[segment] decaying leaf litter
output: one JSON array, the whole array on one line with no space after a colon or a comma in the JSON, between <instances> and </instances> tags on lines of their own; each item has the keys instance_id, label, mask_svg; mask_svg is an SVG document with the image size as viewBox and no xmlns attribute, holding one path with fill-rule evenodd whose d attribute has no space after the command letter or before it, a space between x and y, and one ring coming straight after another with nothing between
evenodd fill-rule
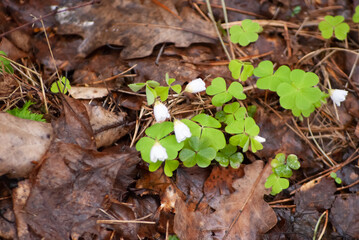
<instances>
[{"instance_id":1,"label":"decaying leaf litter","mask_svg":"<svg viewBox=\"0 0 359 240\"><path fill-rule=\"evenodd\" d=\"M209 82L219 76L230 82L234 80L228 70L228 59L222 48L208 15L206 1L132 1L56 2L46 3L37 0L24 3L6 2L0 3L1 32L5 33L19 26L34 21L34 26L23 27L1 37L0 50L6 52L15 70L15 75L3 73L0 78L1 110L4 112L29 100L36 103L29 108L34 112L45 113L46 124L17 118L1 112L1 196L0 237L6 239L167 239L175 234L181 239L312 239L315 234L323 239L359 239L358 212L358 116L359 109L358 92L359 76L357 61L358 26L353 24L347 41L324 40L317 27L325 15L342 15L349 20L358 2L346 1L320 2L259 1L245 2L225 1L229 26L245 19L257 20L263 28L257 41L244 48L231 44L224 31L222 37L231 56L256 64L261 60L270 60L275 63L314 72L320 76L320 84L350 91L340 108L329 102L302 121L280 107L277 95L255 88L256 79L252 77L243 84L248 98L242 103L256 106L255 119L261 130L261 136L267 139L262 150L255 153L246 152L244 161L238 169L224 168L213 162L209 168L178 168L173 178L167 178L161 169L150 173L133 146L153 122L152 108L141 104L147 100L144 92L134 93L128 88L128 84L154 80L164 83L166 72L182 86L199 76ZM290 178L290 187L274 197L263 185L270 172L269 163L278 152L298 155L302 167ZM172 97L168 100L171 113L178 118L189 118L202 109L208 114L215 114L216 109L207 95L186 94L175 101ZM50 86L58 78L56 71L70 79L71 84L78 92L71 97L51 93ZM215 20L221 21L223 30L227 27L221 1L210 1ZM41 22L32 17L44 16L54 10L54 6L62 12L42 19L53 55L51 56ZM342 181L340 186L328 175L335 171ZM298 5L301 9L300 13L292 14ZM70 12L62 7L74 7Z\"/></svg>"}]
</instances>

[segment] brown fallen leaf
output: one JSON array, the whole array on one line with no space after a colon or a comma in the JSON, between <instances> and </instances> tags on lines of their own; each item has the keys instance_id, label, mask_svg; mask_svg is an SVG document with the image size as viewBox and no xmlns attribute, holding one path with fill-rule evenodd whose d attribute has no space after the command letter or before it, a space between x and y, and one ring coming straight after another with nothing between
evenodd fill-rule
<instances>
[{"instance_id":1,"label":"brown fallen leaf","mask_svg":"<svg viewBox=\"0 0 359 240\"><path fill-rule=\"evenodd\" d=\"M33 121L19 118L7 113L0 113L0 130L1 134L0 141L0 176L6 174L10 177L26 177L47 150L51 142L53 131L51 125L47 123Z\"/></svg>"},{"instance_id":2,"label":"brown fallen leaf","mask_svg":"<svg viewBox=\"0 0 359 240\"><path fill-rule=\"evenodd\" d=\"M329 177L326 177L319 180L313 180L301 186L299 190L295 195L294 202L296 206L296 212L302 213L305 212L310 212L314 210L320 211L324 209L329 209L331 206L335 198L334 194L336 190L334 179Z\"/></svg>"},{"instance_id":3,"label":"brown fallen leaf","mask_svg":"<svg viewBox=\"0 0 359 240\"><path fill-rule=\"evenodd\" d=\"M97 152L91 126L85 106L74 99L66 98L62 114L59 119L53 122L55 137L41 164L31 177L31 191L24 208L27 224L32 233L46 239L78 239L85 234L91 234L98 237L102 227L95 222L103 218L106 215L99 210L104 207L105 200L113 189L117 176L125 176L133 173L129 170L140 161L137 155L131 152L119 153Z\"/></svg>"},{"instance_id":4,"label":"brown fallen leaf","mask_svg":"<svg viewBox=\"0 0 359 240\"><path fill-rule=\"evenodd\" d=\"M175 17L169 12L150 1L134 0L103 0L99 6L89 6L77 9L56 16L59 23L59 34L74 34L81 35L84 39L78 50L79 53L86 56L98 47L108 44L113 44L125 47L120 56L126 59L144 57L151 54L154 46L160 43L167 42L173 42L178 47L187 47L191 44L200 42L213 43L216 41L216 35L212 24L202 19L191 7L186 4L180 4L181 0L176 5L174 1L168 0L161 1L162 4L166 6L180 17L183 21Z\"/></svg>"},{"instance_id":5,"label":"brown fallen leaf","mask_svg":"<svg viewBox=\"0 0 359 240\"><path fill-rule=\"evenodd\" d=\"M257 161L244 167L244 177L238 179L233 182L232 187L236 190L232 194L222 195L218 195L211 199L211 206L215 211L211 213L203 213L199 211L192 211L188 209L185 202L179 199L176 203L176 212L174 224L174 231L180 239L240 239L244 240L249 239L257 239L262 234L266 232L273 227L278 222L275 214L271 207L263 200L263 195L269 193L269 189L265 189L264 184L271 171L270 164L263 168L263 161Z\"/></svg>"},{"instance_id":6,"label":"brown fallen leaf","mask_svg":"<svg viewBox=\"0 0 359 240\"><path fill-rule=\"evenodd\" d=\"M86 109L89 116L91 127L95 135L96 147L98 148L111 145L119 139L125 135L126 135L133 125L126 123L125 118L128 115L124 112L117 113L111 112L99 106L92 106L88 104L85 104Z\"/></svg>"},{"instance_id":7,"label":"brown fallen leaf","mask_svg":"<svg viewBox=\"0 0 359 240\"><path fill-rule=\"evenodd\" d=\"M1 134L0 143L0 176L6 174L10 177L27 177L45 153L50 145L54 133L51 124L18 118L7 113L0 113L0 130ZM74 124L77 128L72 129L72 134L66 140L70 143L81 144L93 149L111 145L126 134L132 128L132 124L125 124L125 119L126 113L115 114L99 106L95 106L85 105L75 99L66 97L65 105L69 105L64 109L66 117L59 119L67 124ZM57 129L57 137L68 133L63 129ZM74 138L70 137L75 135L79 132L83 133ZM89 120L91 125L89 125L83 123ZM67 114L74 111L77 114Z\"/></svg>"},{"instance_id":8,"label":"brown fallen leaf","mask_svg":"<svg viewBox=\"0 0 359 240\"><path fill-rule=\"evenodd\" d=\"M345 238L349 236L358 240L359 236L359 196L356 194L343 194L336 197L330 212L330 220L333 225L338 231L341 236Z\"/></svg>"}]
</instances>

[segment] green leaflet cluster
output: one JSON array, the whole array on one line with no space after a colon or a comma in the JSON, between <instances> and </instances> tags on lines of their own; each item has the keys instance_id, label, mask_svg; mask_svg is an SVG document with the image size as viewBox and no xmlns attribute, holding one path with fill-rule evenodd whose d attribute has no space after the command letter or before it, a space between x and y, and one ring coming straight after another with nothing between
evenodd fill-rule
<instances>
[{"instance_id":1,"label":"green leaflet cluster","mask_svg":"<svg viewBox=\"0 0 359 240\"><path fill-rule=\"evenodd\" d=\"M182 89L180 85L179 84L173 85L171 85L175 82L175 78L169 78L169 76L166 72L165 81L168 86L160 86L159 82L153 80L149 80L144 83L138 83L130 84L128 85L131 90L135 92L136 92L145 87L146 91L147 105L152 105L157 97L157 96L160 97L161 101L165 101L167 100L170 89L172 89L175 93L179 94L180 93Z\"/></svg>"},{"instance_id":2,"label":"green leaflet cluster","mask_svg":"<svg viewBox=\"0 0 359 240\"><path fill-rule=\"evenodd\" d=\"M35 103L30 101L26 101L23 107L19 109L17 107L7 111L7 113L23 119L27 119L35 121L44 122L47 120L43 119L43 114L32 113L28 108Z\"/></svg>"},{"instance_id":3,"label":"green leaflet cluster","mask_svg":"<svg viewBox=\"0 0 359 240\"><path fill-rule=\"evenodd\" d=\"M291 70L286 66L280 66L277 71L274 72L274 67L272 61L262 61L253 72L255 76L260 77L257 81L257 87L260 89L267 89L276 92L280 98L280 104L283 108L291 110L294 116L301 116L308 117L316 108L320 107L322 103L324 103L328 95L322 92L316 85L318 84L319 80L318 76L312 72L308 72L298 69Z\"/></svg>"},{"instance_id":4,"label":"green leaflet cluster","mask_svg":"<svg viewBox=\"0 0 359 240\"><path fill-rule=\"evenodd\" d=\"M297 156L293 154L288 155L287 160L284 153L280 153L276 155L275 159L272 160L271 164L273 173L267 178L265 185L266 188L272 188L271 195L275 195L279 193L284 189L288 188L289 186L289 182L287 178L289 178L293 175L292 170L298 170L300 167L300 163L298 160Z\"/></svg>"}]
</instances>

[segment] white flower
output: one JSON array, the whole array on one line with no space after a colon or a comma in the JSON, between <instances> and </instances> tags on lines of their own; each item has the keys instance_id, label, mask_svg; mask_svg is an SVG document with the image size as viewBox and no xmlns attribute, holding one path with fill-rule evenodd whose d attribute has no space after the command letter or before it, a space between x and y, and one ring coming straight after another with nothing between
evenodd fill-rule
<instances>
[{"instance_id":1,"label":"white flower","mask_svg":"<svg viewBox=\"0 0 359 240\"><path fill-rule=\"evenodd\" d=\"M257 135L257 136L254 137L255 140L261 143L265 142L266 140L266 139Z\"/></svg>"},{"instance_id":2,"label":"white flower","mask_svg":"<svg viewBox=\"0 0 359 240\"><path fill-rule=\"evenodd\" d=\"M334 103L339 107L341 102L343 102L345 99L348 93L348 91L339 89L330 89L329 92L331 98Z\"/></svg>"},{"instance_id":3,"label":"white flower","mask_svg":"<svg viewBox=\"0 0 359 240\"><path fill-rule=\"evenodd\" d=\"M170 115L166 106L162 103L158 101L156 101L154 107L153 112L154 110L154 115L157 123L158 122L162 122L166 120L168 118L170 118Z\"/></svg>"},{"instance_id":4,"label":"white flower","mask_svg":"<svg viewBox=\"0 0 359 240\"><path fill-rule=\"evenodd\" d=\"M198 79L193 80L189 83L188 84L185 89L186 92L195 93L196 93L206 90L205 82L200 78L196 78Z\"/></svg>"},{"instance_id":5,"label":"white flower","mask_svg":"<svg viewBox=\"0 0 359 240\"><path fill-rule=\"evenodd\" d=\"M175 119L174 122L174 130L177 142L179 143L183 141L187 138L191 137L191 133L190 130L187 125L182 122L179 120Z\"/></svg>"},{"instance_id":6,"label":"white flower","mask_svg":"<svg viewBox=\"0 0 359 240\"><path fill-rule=\"evenodd\" d=\"M155 163L156 162L159 160L159 161L163 161L167 159L168 157L166 150L157 140L151 149L150 154L150 160Z\"/></svg>"}]
</instances>

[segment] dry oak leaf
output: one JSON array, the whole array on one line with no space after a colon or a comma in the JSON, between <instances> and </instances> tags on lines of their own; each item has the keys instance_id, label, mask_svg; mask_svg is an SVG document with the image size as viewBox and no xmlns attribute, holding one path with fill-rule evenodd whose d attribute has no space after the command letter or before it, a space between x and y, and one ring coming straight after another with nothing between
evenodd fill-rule
<instances>
[{"instance_id":1,"label":"dry oak leaf","mask_svg":"<svg viewBox=\"0 0 359 240\"><path fill-rule=\"evenodd\" d=\"M97 48L108 44L112 44L125 47L121 53L121 57L127 59L140 58L150 55L154 46L161 43L168 42L174 43L176 47L187 47L193 43L214 43L216 40L216 35L212 24L204 20L183 0L162 0L161 3L167 7L173 12L180 16L181 20L168 11L158 6L151 1L135 0L102 0L100 4L79 8L73 11L64 12L57 14L56 18L59 23L59 34L74 34L82 36L84 40L78 48L78 53L83 56L87 55Z\"/></svg>"},{"instance_id":2,"label":"dry oak leaf","mask_svg":"<svg viewBox=\"0 0 359 240\"><path fill-rule=\"evenodd\" d=\"M268 194L269 189L265 189L264 184L267 178L271 172L271 168L269 164L263 169L264 162L260 161L256 161L251 164L244 167L244 177L235 180L232 185L235 190L232 194L226 195L216 195L216 201L212 201L211 207L215 210L213 213L206 214L199 211L192 211L188 209L185 202L180 199L177 200L175 208L174 230L177 236L181 239L185 239L189 240L196 239L222 239L233 240L237 239L246 240L256 239L276 225L277 221L276 215L272 208L263 200L263 195Z\"/></svg>"}]
</instances>

